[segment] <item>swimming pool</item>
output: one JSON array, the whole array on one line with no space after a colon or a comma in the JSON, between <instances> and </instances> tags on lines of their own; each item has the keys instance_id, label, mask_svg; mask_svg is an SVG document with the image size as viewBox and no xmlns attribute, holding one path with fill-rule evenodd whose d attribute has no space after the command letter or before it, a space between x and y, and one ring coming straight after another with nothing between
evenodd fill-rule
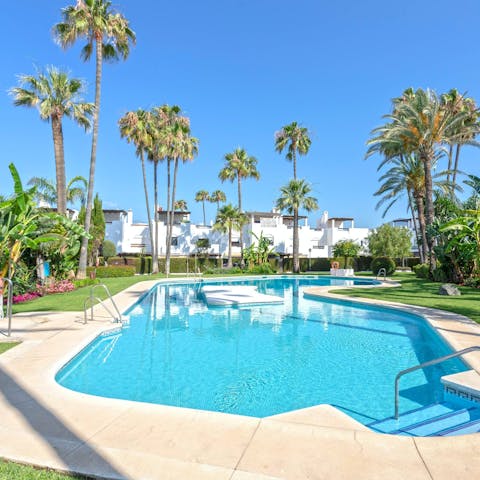
<instances>
[{"instance_id":1,"label":"swimming pool","mask_svg":"<svg viewBox=\"0 0 480 480\"><path fill-rule=\"evenodd\" d=\"M324 403L331 404L365 424L391 415L393 406L393 384L395 376L400 370L448 353L449 348L422 317L391 309L344 301L305 298L302 291L306 286L349 283L355 280L319 277L279 277L250 280L235 280L224 283L257 285L260 292L284 297L284 304L234 307L208 307L202 298L201 287L215 282L179 282L159 284L127 311L131 322L119 332L100 336L61 369L56 378L60 384L70 389L94 395L259 417L263 417ZM465 370L465 365L458 359L403 377L401 387L401 410L405 411L440 400L442 395L439 379L443 375Z\"/></svg>"}]
</instances>

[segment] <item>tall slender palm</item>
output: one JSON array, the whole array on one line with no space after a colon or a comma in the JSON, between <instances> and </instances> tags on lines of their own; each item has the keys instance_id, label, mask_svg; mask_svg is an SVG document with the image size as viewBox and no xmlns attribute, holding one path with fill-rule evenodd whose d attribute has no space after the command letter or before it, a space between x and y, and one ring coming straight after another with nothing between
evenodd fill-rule
<instances>
[{"instance_id":1,"label":"tall slender palm","mask_svg":"<svg viewBox=\"0 0 480 480\"><path fill-rule=\"evenodd\" d=\"M176 197L176 190L179 162L181 160L185 163L194 159L198 153L198 138L191 136L189 119L186 117L180 117L171 130L173 130L173 138L174 140L171 146L171 157L174 162L174 170L172 190L170 205L174 206ZM167 232L168 239L167 242L166 269L166 274L170 274L170 263L171 247L174 217L174 211L169 219L169 226Z\"/></svg>"},{"instance_id":2,"label":"tall slender palm","mask_svg":"<svg viewBox=\"0 0 480 480\"><path fill-rule=\"evenodd\" d=\"M152 249L153 264L152 267L152 273L158 273L158 256L154 256L154 242L152 222L145 167L145 156L152 147L153 139L151 128L152 119L150 112L140 109L136 111L127 112L118 122L121 137L126 138L128 143L133 143L136 148L136 154L140 159L141 163L145 200L149 230L150 242Z\"/></svg>"},{"instance_id":3,"label":"tall slender palm","mask_svg":"<svg viewBox=\"0 0 480 480\"><path fill-rule=\"evenodd\" d=\"M286 147L287 149L286 159L293 162L293 169L294 179L297 179L297 169L296 165L297 153L300 155L306 155L310 149L311 141L307 128L299 126L297 122L292 122L292 123L281 128L281 130L275 133L275 150L281 154Z\"/></svg>"},{"instance_id":4,"label":"tall slender palm","mask_svg":"<svg viewBox=\"0 0 480 480\"><path fill-rule=\"evenodd\" d=\"M459 168L460 151L463 144L468 143L472 143L479 129L479 113L474 99L461 94L457 89L452 89L441 97L441 101L444 109L449 110L453 116L463 113L467 115L456 128L460 133L460 137L456 137L453 142L449 142L448 157L448 170L449 172L447 180L450 180L450 174L452 181L452 186L451 195L454 196L454 190L456 185ZM455 148L455 157L453 160L453 152Z\"/></svg>"},{"instance_id":5,"label":"tall slender palm","mask_svg":"<svg viewBox=\"0 0 480 480\"><path fill-rule=\"evenodd\" d=\"M56 203L57 199L57 191L55 183L50 180L43 177L33 177L28 181L28 185L36 186L36 192L35 197L37 201L52 205ZM69 181L66 186L66 200L67 204L73 204L78 201L84 206L87 187L87 180L82 176L76 176Z\"/></svg>"},{"instance_id":6,"label":"tall slender palm","mask_svg":"<svg viewBox=\"0 0 480 480\"><path fill-rule=\"evenodd\" d=\"M318 209L318 204L316 199L309 195L311 188L303 179L292 179L289 183L280 189L281 195L277 200L276 205L278 209L287 211L289 214L293 214L294 221L293 230L293 273L300 273L299 250L299 239L298 216L299 209L303 209L309 212Z\"/></svg>"},{"instance_id":7,"label":"tall slender palm","mask_svg":"<svg viewBox=\"0 0 480 480\"><path fill-rule=\"evenodd\" d=\"M231 269L233 265L232 258L232 234L233 230L241 230L245 222L245 216L238 207L234 207L230 203L221 207L217 213L215 223L213 229L228 234L228 260L227 267Z\"/></svg>"},{"instance_id":8,"label":"tall slender palm","mask_svg":"<svg viewBox=\"0 0 480 480\"><path fill-rule=\"evenodd\" d=\"M135 33L130 29L128 20L122 15L113 11L111 7L111 2L107 0L78 0L75 5L68 6L62 9L62 22L55 25L53 29L56 40L64 48L70 47L80 38L85 38L86 43L81 52L82 58L87 62L95 51L96 68L95 91L95 109L93 117L93 129L86 211L84 228L88 233L90 229L96 162L97 141L98 137L101 90L102 64L104 60L113 61L121 58L125 60L128 56L130 51L130 44L135 42ZM86 274L88 240L85 236L82 241L77 278L85 278Z\"/></svg>"},{"instance_id":9,"label":"tall slender palm","mask_svg":"<svg viewBox=\"0 0 480 480\"><path fill-rule=\"evenodd\" d=\"M238 148L231 153L227 153L224 158L226 162L219 174L219 178L223 182L227 180L233 182L237 179L238 203L238 207L241 213L243 213L242 206L242 193L241 191L242 179L253 178L259 181L260 175L257 169L257 160L254 156L249 156L245 149L241 148ZM241 258L242 267L244 265L243 252L243 232L241 229L240 234Z\"/></svg>"},{"instance_id":10,"label":"tall slender palm","mask_svg":"<svg viewBox=\"0 0 480 480\"><path fill-rule=\"evenodd\" d=\"M81 94L84 89L84 84L81 80L74 78L69 78L68 74L54 67L48 67L45 72L40 72L37 77L30 75L20 75L20 86L12 88L10 92L14 98L14 104L18 106L37 107L42 120L51 122L53 138L56 173L56 203L58 213L65 215L67 206L64 144L62 123L64 116L72 119L87 130L90 126L90 118L94 111L94 105L83 101Z\"/></svg>"},{"instance_id":11,"label":"tall slender palm","mask_svg":"<svg viewBox=\"0 0 480 480\"><path fill-rule=\"evenodd\" d=\"M223 191L219 190L215 190L209 197L209 201L213 203L217 203L217 212L220 208L220 202L224 203L225 201L226 203L226 195Z\"/></svg>"},{"instance_id":12,"label":"tall slender palm","mask_svg":"<svg viewBox=\"0 0 480 480\"><path fill-rule=\"evenodd\" d=\"M210 201L210 199L209 192L205 190L199 190L195 195L195 201L198 202L202 202L203 214L203 224L205 227L206 223L205 206L205 201Z\"/></svg>"}]
</instances>

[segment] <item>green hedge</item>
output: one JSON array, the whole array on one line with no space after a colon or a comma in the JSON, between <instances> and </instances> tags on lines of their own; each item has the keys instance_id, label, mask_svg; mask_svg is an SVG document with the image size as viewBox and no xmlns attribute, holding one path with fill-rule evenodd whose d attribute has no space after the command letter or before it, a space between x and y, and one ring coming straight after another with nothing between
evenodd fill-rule
<instances>
[{"instance_id":1,"label":"green hedge","mask_svg":"<svg viewBox=\"0 0 480 480\"><path fill-rule=\"evenodd\" d=\"M109 266L105 267L87 267L87 276L90 276L91 272L95 272L96 278L105 278L122 277L135 276L135 268L130 266Z\"/></svg>"}]
</instances>

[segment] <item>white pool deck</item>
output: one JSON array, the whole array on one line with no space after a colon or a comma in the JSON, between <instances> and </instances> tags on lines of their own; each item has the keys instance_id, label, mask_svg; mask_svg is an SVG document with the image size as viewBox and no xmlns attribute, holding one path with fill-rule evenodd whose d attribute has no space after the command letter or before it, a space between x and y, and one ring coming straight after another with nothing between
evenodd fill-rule
<instances>
[{"instance_id":1,"label":"white pool deck","mask_svg":"<svg viewBox=\"0 0 480 480\"><path fill-rule=\"evenodd\" d=\"M83 325L83 313L33 313L14 315L12 336L24 342L0 356L0 457L17 461L106 478L123 479L220 479L243 480L304 479L392 480L401 479L449 480L463 478L477 478L480 474L480 434L443 438L417 438L376 434L330 405L321 405L263 419L96 397L67 390L56 383L53 377L60 367L101 332L112 328L112 324L99 308L95 321ZM456 314L418 307L408 307L409 311L422 314L456 350L480 344L480 326ZM123 311L158 281L147 281L135 285L114 297ZM476 371L480 373L480 353L471 353L466 358ZM309 293L332 296L326 292L330 287L310 287Z\"/></svg>"}]
</instances>

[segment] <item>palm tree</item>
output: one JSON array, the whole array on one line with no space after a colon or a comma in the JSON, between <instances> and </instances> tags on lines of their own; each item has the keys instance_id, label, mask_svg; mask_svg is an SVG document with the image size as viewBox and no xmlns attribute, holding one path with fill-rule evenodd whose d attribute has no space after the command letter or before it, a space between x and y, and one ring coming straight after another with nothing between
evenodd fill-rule
<instances>
[{"instance_id":1,"label":"palm tree","mask_svg":"<svg viewBox=\"0 0 480 480\"><path fill-rule=\"evenodd\" d=\"M374 195L382 197L376 205L376 210L388 203L382 215L383 218L391 207L407 192L407 196L409 208L412 214L413 223L419 249L422 264L427 257L427 237L424 210L425 194L425 177L422 163L417 154L410 154L408 155L401 155L392 159L388 162L392 166L380 178L381 186ZM433 176L435 186L445 193L450 191L451 183L445 179L449 172L442 171ZM379 169L387 163L386 159L379 167Z\"/></svg>"},{"instance_id":2,"label":"palm tree","mask_svg":"<svg viewBox=\"0 0 480 480\"><path fill-rule=\"evenodd\" d=\"M180 158L185 163L194 159L198 153L198 139L190 135L190 124L187 117L179 117L178 121L177 121L172 128L174 141L171 147L171 157L174 162L174 171L172 193L170 205L174 206L175 202L178 168ZM170 262L171 246L174 218L174 211L169 219L169 225L167 233L168 236L166 258L166 274L168 275L170 271Z\"/></svg>"},{"instance_id":3,"label":"palm tree","mask_svg":"<svg viewBox=\"0 0 480 480\"><path fill-rule=\"evenodd\" d=\"M205 190L199 190L195 195L195 201L198 202L202 202L203 212L203 224L205 227L206 223L205 206L205 201L211 201L209 194L209 192Z\"/></svg>"},{"instance_id":4,"label":"palm tree","mask_svg":"<svg viewBox=\"0 0 480 480\"><path fill-rule=\"evenodd\" d=\"M85 61L89 60L95 50L96 71L95 88L95 109L93 117L93 130L85 222L84 228L88 233L90 229L96 160L97 141L98 137L101 90L102 64L104 60L111 61L128 58L130 48L130 44L135 42L135 34L129 27L129 23L125 17L119 13L114 12L111 7L111 2L107 0L77 0L77 4L62 8L63 21L55 25L53 29L57 41L64 48L70 47L80 38L86 38L86 43L81 52L82 57ZM84 237L82 241L77 278L85 278L86 274L88 238Z\"/></svg>"},{"instance_id":5,"label":"palm tree","mask_svg":"<svg viewBox=\"0 0 480 480\"><path fill-rule=\"evenodd\" d=\"M230 203L220 208L217 214L213 229L222 233L228 233L228 260L227 267L231 269L233 265L232 260L232 233L234 229L242 231L241 230L246 220L244 215L238 207L234 207Z\"/></svg>"},{"instance_id":6,"label":"palm tree","mask_svg":"<svg viewBox=\"0 0 480 480\"><path fill-rule=\"evenodd\" d=\"M217 211L219 210L221 201L223 203L226 202L226 196L224 192L220 190L215 190L209 197L209 201L213 203L217 203Z\"/></svg>"},{"instance_id":7,"label":"palm tree","mask_svg":"<svg viewBox=\"0 0 480 480\"><path fill-rule=\"evenodd\" d=\"M425 220L427 233L433 224L434 218L432 164L436 156L445 144L453 144L458 142L471 143L465 139L466 129L459 128L467 118L469 114L464 112L456 113L451 109L445 109L440 99L434 91L418 89L414 93L410 93L394 101L394 111L385 117L390 121L385 125L372 130L373 138L366 143L371 146L367 152L367 157L375 152L382 153L386 151L385 146L403 154L416 153L423 164L425 180ZM434 238L427 234L427 243L431 273L435 267L435 261L433 251Z\"/></svg>"},{"instance_id":8,"label":"palm tree","mask_svg":"<svg viewBox=\"0 0 480 480\"><path fill-rule=\"evenodd\" d=\"M66 193L66 182L64 148L62 122L64 117L72 118L77 124L82 126L87 130L90 126L90 117L94 112L94 104L85 102L80 96L84 89L84 83L77 78L70 79L67 73L61 71L54 67L48 67L45 72L39 72L37 77L30 75L22 75L19 80L21 86L12 88L10 92L14 98L14 104L18 106L37 107L42 120L51 122L53 138L56 172L56 202L58 214L65 215L67 202Z\"/></svg>"},{"instance_id":9,"label":"palm tree","mask_svg":"<svg viewBox=\"0 0 480 480\"><path fill-rule=\"evenodd\" d=\"M146 153L152 148L153 138L151 130L152 117L150 113L139 108L137 111L128 112L118 121L121 137L126 138L128 143L133 143L136 148L136 155L140 158L141 164L145 199L149 229L149 233L153 259L152 272L154 274L158 273L158 256L154 255L155 251L150 206L148 192L144 158Z\"/></svg>"},{"instance_id":10,"label":"palm tree","mask_svg":"<svg viewBox=\"0 0 480 480\"><path fill-rule=\"evenodd\" d=\"M281 154L286 147L287 149L286 159L293 162L293 167L294 179L298 178L297 177L296 160L297 154L302 155L306 155L310 149L311 141L307 128L299 126L297 122L292 122L292 123L281 128L281 130L275 133L275 150Z\"/></svg>"},{"instance_id":11,"label":"palm tree","mask_svg":"<svg viewBox=\"0 0 480 480\"><path fill-rule=\"evenodd\" d=\"M36 186L36 192L35 197L38 202L43 202L50 205L56 204L57 198L57 190L55 184L50 180L43 177L33 177L28 181L28 185ZM85 199L87 187L87 180L82 176L76 176L70 180L66 186L66 200L67 204L73 204L78 201L83 205L85 204Z\"/></svg>"},{"instance_id":12,"label":"palm tree","mask_svg":"<svg viewBox=\"0 0 480 480\"><path fill-rule=\"evenodd\" d=\"M298 209L303 209L309 212L318 209L318 204L316 199L309 195L311 188L304 180L301 179L297 180L292 178L289 183L281 188L281 195L277 200L276 205L279 210L286 210L289 214L293 214L294 221L293 230L293 273L300 273L299 252Z\"/></svg>"},{"instance_id":13,"label":"palm tree","mask_svg":"<svg viewBox=\"0 0 480 480\"><path fill-rule=\"evenodd\" d=\"M441 97L441 101L444 109L450 111L453 116L463 113L467 114L465 118L456 128L461 133L460 137L455 138L454 141L449 143L448 156L448 168L449 173L447 179L450 180L450 171L452 178L452 189L451 194L453 197L456 184L456 179L458 172L460 152L462 145L466 143L472 143L478 131L479 125L478 126L479 113L474 99L460 94L457 89L452 89ZM453 151L455 147L455 158L453 161Z\"/></svg>"},{"instance_id":14,"label":"palm tree","mask_svg":"<svg viewBox=\"0 0 480 480\"><path fill-rule=\"evenodd\" d=\"M184 212L188 211L188 206L186 201L182 199L178 199L180 200L176 200L174 206L174 211L180 211Z\"/></svg>"},{"instance_id":15,"label":"palm tree","mask_svg":"<svg viewBox=\"0 0 480 480\"><path fill-rule=\"evenodd\" d=\"M260 176L256 166L258 162L256 158L252 156L249 156L245 149L241 148L238 148L231 153L227 153L224 158L226 162L223 169L219 173L219 177L222 182L229 180L233 182L237 179L238 201L238 207L240 212L243 213L242 206L242 200L241 187L242 179L251 178L259 180ZM241 258L242 267L244 265L243 252L243 232L241 229L240 234Z\"/></svg>"}]
</instances>

